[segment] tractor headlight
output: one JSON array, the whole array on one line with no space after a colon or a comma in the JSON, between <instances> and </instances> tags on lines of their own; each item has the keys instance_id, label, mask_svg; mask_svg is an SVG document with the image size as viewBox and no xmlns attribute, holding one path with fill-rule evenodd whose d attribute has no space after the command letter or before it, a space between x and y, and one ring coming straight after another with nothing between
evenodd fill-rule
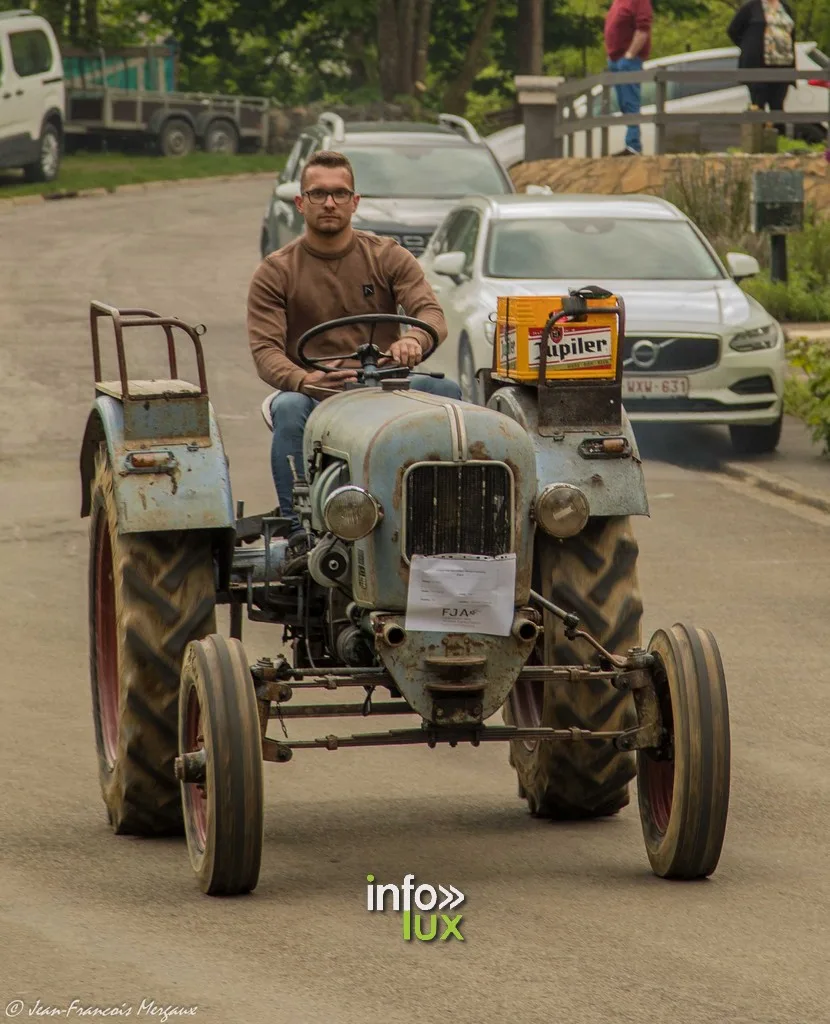
<instances>
[{"instance_id":1,"label":"tractor headlight","mask_svg":"<svg viewBox=\"0 0 830 1024\"><path fill-rule=\"evenodd\" d=\"M577 487L564 483L547 485L537 499L535 509L536 518L540 526L549 534L558 538L569 538L579 533L587 523L590 512L589 503L584 493Z\"/></svg>"},{"instance_id":2,"label":"tractor headlight","mask_svg":"<svg viewBox=\"0 0 830 1024\"><path fill-rule=\"evenodd\" d=\"M734 335L730 342L730 348L740 352L773 348L778 343L780 330L778 324L774 322L763 326L739 332Z\"/></svg>"},{"instance_id":3,"label":"tractor headlight","mask_svg":"<svg viewBox=\"0 0 830 1024\"><path fill-rule=\"evenodd\" d=\"M383 517L383 511L378 501L367 490L355 485L345 485L334 490L326 500L323 509L323 517L327 529L338 538L345 541L356 541L366 536L376 527Z\"/></svg>"}]
</instances>

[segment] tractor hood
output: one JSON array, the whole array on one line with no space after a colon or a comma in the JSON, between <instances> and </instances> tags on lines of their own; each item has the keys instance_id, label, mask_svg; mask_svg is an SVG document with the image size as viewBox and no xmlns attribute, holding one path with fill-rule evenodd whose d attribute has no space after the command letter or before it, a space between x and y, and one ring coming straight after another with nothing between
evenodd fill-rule
<instances>
[{"instance_id":1,"label":"tractor hood","mask_svg":"<svg viewBox=\"0 0 830 1024\"><path fill-rule=\"evenodd\" d=\"M393 610L405 608L408 571L406 527L408 500L422 500L425 516L434 514L442 529L452 529L454 523L462 535L467 518L475 511L487 523L510 518L512 529L512 550L517 554L517 605L528 602L533 538L531 511L537 488L535 454L532 441L520 424L493 410L415 391L385 391L373 388L348 391L324 401L311 413L305 433L304 452L306 464L318 450L330 461L341 460L348 468L348 481L369 490L384 510L381 522L369 536L355 544L354 596L361 606ZM432 486L432 466L448 466L441 479L453 481L451 488L436 485L428 498L417 493L418 482L407 483L410 471L425 463L431 467L419 477L427 489ZM482 465L495 463L502 466L493 471L510 484L486 515L482 508L490 498ZM344 477L319 473L312 486L332 488L345 482ZM316 493L311 503L320 508L327 495ZM476 509L470 508L474 491Z\"/></svg>"}]
</instances>

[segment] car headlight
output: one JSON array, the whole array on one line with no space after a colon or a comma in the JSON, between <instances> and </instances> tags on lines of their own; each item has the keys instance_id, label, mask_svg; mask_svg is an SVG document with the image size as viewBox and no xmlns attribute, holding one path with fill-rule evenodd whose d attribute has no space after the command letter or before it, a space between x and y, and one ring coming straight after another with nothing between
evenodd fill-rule
<instances>
[{"instance_id":1,"label":"car headlight","mask_svg":"<svg viewBox=\"0 0 830 1024\"><path fill-rule=\"evenodd\" d=\"M589 503L584 493L577 487L564 483L547 485L537 499L535 506L535 515L540 526L549 534L560 539L572 537L579 533L587 523L590 513Z\"/></svg>"},{"instance_id":2,"label":"car headlight","mask_svg":"<svg viewBox=\"0 0 830 1024\"><path fill-rule=\"evenodd\" d=\"M359 540L366 536L376 527L383 517L383 511L379 502L366 490L356 485L345 485L334 490L327 499L323 508L323 517L327 529L339 539L350 542Z\"/></svg>"},{"instance_id":3,"label":"car headlight","mask_svg":"<svg viewBox=\"0 0 830 1024\"><path fill-rule=\"evenodd\" d=\"M780 338L780 329L778 323L772 323L757 328L741 331L734 335L730 342L730 348L741 352L773 348L778 342Z\"/></svg>"},{"instance_id":4,"label":"car headlight","mask_svg":"<svg viewBox=\"0 0 830 1024\"><path fill-rule=\"evenodd\" d=\"M496 324L488 319L484 321L484 334L488 344L493 345L495 340Z\"/></svg>"}]
</instances>

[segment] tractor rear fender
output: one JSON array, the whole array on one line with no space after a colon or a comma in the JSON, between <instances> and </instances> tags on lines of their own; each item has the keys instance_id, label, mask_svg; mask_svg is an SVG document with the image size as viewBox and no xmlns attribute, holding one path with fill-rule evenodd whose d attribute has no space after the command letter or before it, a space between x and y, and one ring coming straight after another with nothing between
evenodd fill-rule
<instances>
[{"instance_id":1,"label":"tractor rear fender","mask_svg":"<svg viewBox=\"0 0 830 1024\"><path fill-rule=\"evenodd\" d=\"M209 432L206 438L192 439L125 441L123 407L119 400L99 393L88 418L80 455L82 496L81 517L89 516L91 483L95 472L95 456L100 444L105 443L112 467L119 534L167 531L209 530L217 534L217 549L220 553L220 576L225 577L224 564L232 555L235 522L228 463L213 409L209 405Z\"/></svg>"},{"instance_id":2,"label":"tractor rear fender","mask_svg":"<svg viewBox=\"0 0 830 1024\"><path fill-rule=\"evenodd\" d=\"M621 426L619 430L583 431L567 430L555 436L541 436L538 431L538 411L535 388L505 387L495 391L488 405L520 423L532 438L535 450L538 486L540 490L551 483L568 483L580 488L588 499L591 516L609 516L650 515L644 476L637 445L630 421L623 409ZM592 440L610 437L627 439L628 447L622 458L615 454L597 454L593 450Z\"/></svg>"}]
</instances>

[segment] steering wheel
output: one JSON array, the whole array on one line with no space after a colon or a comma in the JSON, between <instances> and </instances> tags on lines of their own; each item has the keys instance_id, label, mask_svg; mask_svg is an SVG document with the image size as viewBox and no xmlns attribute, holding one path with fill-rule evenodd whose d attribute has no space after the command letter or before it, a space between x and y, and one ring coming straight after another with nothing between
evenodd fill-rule
<instances>
[{"instance_id":1,"label":"steering wheel","mask_svg":"<svg viewBox=\"0 0 830 1024\"><path fill-rule=\"evenodd\" d=\"M330 330L359 323L372 325L369 343L361 346L355 352L336 357L340 359L359 359L363 369L358 372L358 378L366 381L379 379L410 370L398 364L378 369L378 359L384 354L373 344L374 330L378 323L393 323L414 326L426 332L430 337L432 344L422 357L422 361L426 360L435 350L439 343L438 333L433 326L421 320L403 315L380 313L348 316L324 322L306 331L298 341L297 358L301 365L310 370L321 370L325 372L336 372L343 367L329 365L322 359L305 356L306 345L314 338Z\"/></svg>"}]
</instances>

